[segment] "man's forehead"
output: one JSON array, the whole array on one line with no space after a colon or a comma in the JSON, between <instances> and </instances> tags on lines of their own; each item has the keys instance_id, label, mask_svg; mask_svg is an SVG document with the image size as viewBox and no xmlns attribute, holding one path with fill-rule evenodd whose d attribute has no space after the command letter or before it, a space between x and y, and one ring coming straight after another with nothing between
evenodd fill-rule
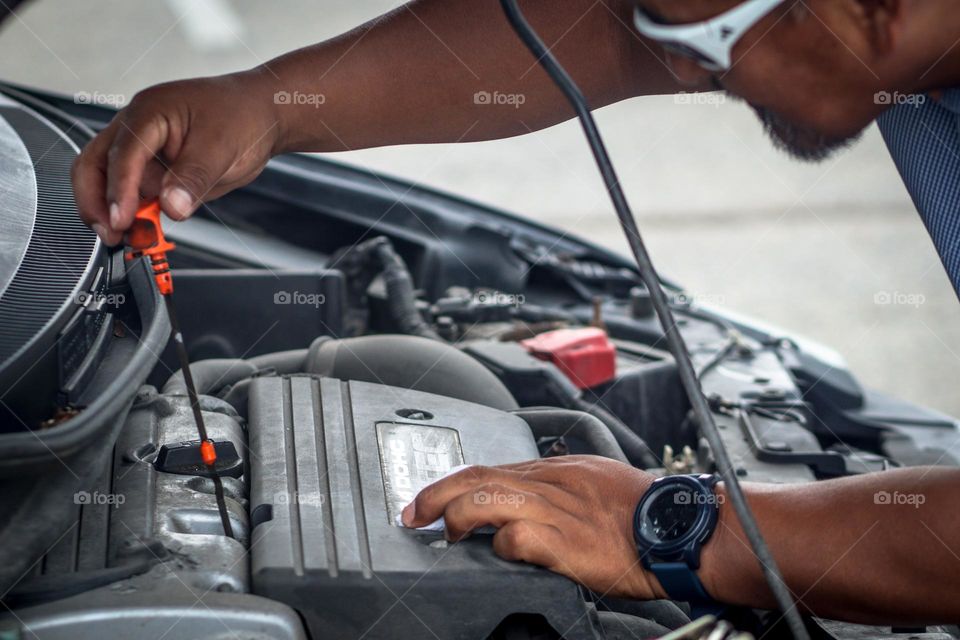
<instances>
[{"instance_id":1,"label":"man's forehead","mask_svg":"<svg viewBox=\"0 0 960 640\"><path fill-rule=\"evenodd\" d=\"M666 23L672 23L679 24L704 21L713 17L740 4L743 0L637 0L637 4L652 15Z\"/></svg>"}]
</instances>

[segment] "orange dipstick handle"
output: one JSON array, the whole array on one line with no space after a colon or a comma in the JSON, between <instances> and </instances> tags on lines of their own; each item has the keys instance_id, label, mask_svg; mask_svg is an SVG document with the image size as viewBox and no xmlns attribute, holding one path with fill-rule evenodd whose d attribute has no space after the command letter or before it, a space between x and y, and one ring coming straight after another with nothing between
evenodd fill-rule
<instances>
[{"instance_id":1,"label":"orange dipstick handle","mask_svg":"<svg viewBox=\"0 0 960 640\"><path fill-rule=\"evenodd\" d=\"M128 230L125 236L125 242L129 249L124 256L128 261L145 256L149 257L154 274L154 278L162 295L170 295L173 290L173 284L166 253L174 249L175 245L167 240L164 235L161 224L161 210L158 200L151 200L143 203L135 215L133 224Z\"/></svg>"},{"instance_id":2,"label":"orange dipstick handle","mask_svg":"<svg viewBox=\"0 0 960 640\"><path fill-rule=\"evenodd\" d=\"M212 468L215 464L217 458L214 444L212 440L208 440L201 442L200 447L201 458L205 465Z\"/></svg>"}]
</instances>

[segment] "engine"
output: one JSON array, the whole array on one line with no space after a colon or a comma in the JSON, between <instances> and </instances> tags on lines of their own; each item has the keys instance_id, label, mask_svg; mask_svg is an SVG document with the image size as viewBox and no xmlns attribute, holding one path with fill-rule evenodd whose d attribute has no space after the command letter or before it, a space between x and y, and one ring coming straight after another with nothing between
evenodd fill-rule
<instances>
[{"instance_id":1,"label":"engine","mask_svg":"<svg viewBox=\"0 0 960 640\"><path fill-rule=\"evenodd\" d=\"M686 605L667 601L641 603L605 598L545 569L498 559L486 531L453 545L436 532L408 530L397 524L398 513L420 489L462 464L492 465L574 453L601 455L660 474L715 471L713 455L692 415L646 291L635 272L612 254L466 202L301 157L277 159L254 184L167 231L179 247L172 255L177 304L207 429L214 442L234 538L224 532L182 375L169 345L170 325L147 264L105 249L77 219L69 194L69 163L105 115L84 111L80 120L26 94L10 90L0 101L0 325L0 604L0 636L210 638L327 638L596 639L659 637L690 622ZM842 365L795 340L697 306L669 284L675 315L739 477L755 482L805 482L908 465L958 462L960 447L956 420L862 389ZM901 637L900 632L813 621L824 638ZM777 630L760 612L740 611L745 626L774 639Z\"/></svg>"},{"instance_id":2,"label":"engine","mask_svg":"<svg viewBox=\"0 0 960 640\"><path fill-rule=\"evenodd\" d=\"M217 446L235 540L223 535L210 481L200 460L191 411L178 374L160 392L147 386L138 394L117 444L111 472L92 490L79 493L81 546L47 553L42 576L17 585L5 601L24 609L46 637L69 637L77 632L75 616L95 617L103 630L118 638L134 629L167 627L175 634L218 635L220 624L277 638L300 638L298 614L310 637L422 638L431 631L444 639L489 637L514 621L540 622L570 638L596 638L602 632L596 606L575 583L541 568L497 559L486 534L451 546L440 533L408 530L398 524L399 513L419 490L461 464L493 465L528 460L540 456L532 428L518 412L404 387L319 375L316 371L348 372L358 352L382 354L364 359L371 378L398 376L391 368L393 352L417 351L423 354L407 368L407 387L435 387L454 378L476 394L512 404L510 393L492 373L455 349L412 336L380 336L339 341L322 339L303 353L270 355L257 365L247 361L204 361L194 365L202 385L205 425ZM213 616L179 618L200 594ZM298 370L281 374L268 362L283 357ZM604 427L585 414L562 417L557 431L579 419ZM95 570L80 580L84 572L57 574L70 565ZM440 375L424 375L422 369L436 357ZM223 606L211 604L208 593Z\"/></svg>"}]
</instances>

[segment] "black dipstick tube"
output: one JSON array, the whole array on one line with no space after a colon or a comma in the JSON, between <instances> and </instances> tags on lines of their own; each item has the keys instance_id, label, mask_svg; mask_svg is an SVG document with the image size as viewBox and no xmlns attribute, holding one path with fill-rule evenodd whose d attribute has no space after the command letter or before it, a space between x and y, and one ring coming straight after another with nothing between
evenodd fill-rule
<instances>
[{"instance_id":1,"label":"black dipstick tube","mask_svg":"<svg viewBox=\"0 0 960 640\"><path fill-rule=\"evenodd\" d=\"M579 119L636 262L640 276L649 291L652 303L664 332L670 351L676 360L681 381L703 433L711 448L734 509L762 569L763 573L795 640L809 640L809 636L788 588L750 510L698 379L685 343L677 327L659 278L640 236L638 227L620 184L586 100L581 91L522 15L515 0L501 0L502 7L511 25L527 47L569 100Z\"/></svg>"}]
</instances>

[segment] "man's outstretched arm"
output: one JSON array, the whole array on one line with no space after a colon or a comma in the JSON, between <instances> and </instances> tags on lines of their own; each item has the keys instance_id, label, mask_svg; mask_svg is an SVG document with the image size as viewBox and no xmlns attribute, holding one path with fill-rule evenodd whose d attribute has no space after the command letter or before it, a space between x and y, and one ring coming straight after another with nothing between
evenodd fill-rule
<instances>
[{"instance_id":1,"label":"man's outstretched arm","mask_svg":"<svg viewBox=\"0 0 960 640\"><path fill-rule=\"evenodd\" d=\"M573 115L565 100L510 28L497 0L417 0L335 39L293 52L244 73L164 84L141 92L83 152L74 169L74 185L81 216L112 244L130 224L140 197L160 196L165 211L176 218L188 216L202 201L212 199L254 179L271 155L289 151L336 151L394 144L472 141L513 136L555 124ZM520 5L530 21L579 83L595 108L632 96L675 91L679 86L650 46L631 30L630 0L523 0Z\"/></svg>"},{"instance_id":2,"label":"man's outstretched arm","mask_svg":"<svg viewBox=\"0 0 960 640\"><path fill-rule=\"evenodd\" d=\"M748 500L787 583L803 611L831 618L874 624L950 623L960 620L960 514L955 507L960 484L960 469L914 468L801 485L744 484ZM506 559L528 561L561 573L601 594L642 599L668 597L656 578L642 568L632 536L633 509L653 479L649 474L607 459L587 456L570 456L491 468L469 468L426 488L404 512L404 524L419 527L444 515L449 539L458 540L480 526L492 525L500 528L493 538L494 551ZM732 508L722 500L718 528L703 549L699 574L710 595L724 603L761 608L775 608L775 603Z\"/></svg>"},{"instance_id":3,"label":"man's outstretched arm","mask_svg":"<svg viewBox=\"0 0 960 640\"><path fill-rule=\"evenodd\" d=\"M912 468L800 485L747 484L747 496L767 541L801 610L830 618L879 624L954 623L960 619L960 513L955 506L960 492L960 470L944 468ZM732 508L723 508L714 551L704 555L702 573L712 595L726 603L768 608L776 606Z\"/></svg>"}]
</instances>

